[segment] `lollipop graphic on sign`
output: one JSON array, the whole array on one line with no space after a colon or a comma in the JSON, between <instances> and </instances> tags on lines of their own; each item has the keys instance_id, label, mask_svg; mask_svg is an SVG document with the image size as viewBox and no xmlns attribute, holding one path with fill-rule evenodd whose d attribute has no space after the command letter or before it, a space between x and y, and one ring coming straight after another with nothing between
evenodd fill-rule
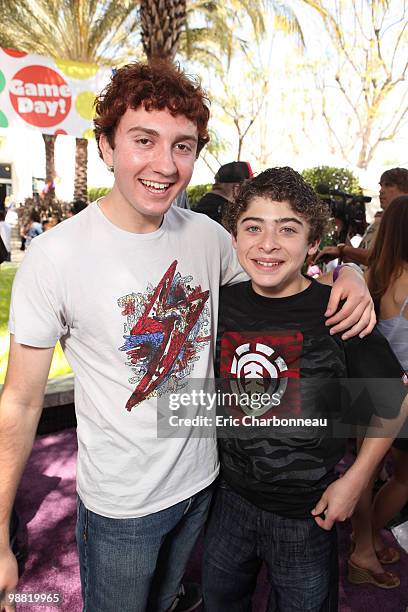
<instances>
[{"instance_id":1,"label":"lollipop graphic on sign","mask_svg":"<svg viewBox=\"0 0 408 612\"><path fill-rule=\"evenodd\" d=\"M31 125L38 127L49 127L57 125L63 121L69 113L71 108L71 92L67 83L60 74L48 67L37 65L31 65L23 68L16 73L10 82L9 91L10 99L14 109L22 119Z\"/></svg>"}]
</instances>

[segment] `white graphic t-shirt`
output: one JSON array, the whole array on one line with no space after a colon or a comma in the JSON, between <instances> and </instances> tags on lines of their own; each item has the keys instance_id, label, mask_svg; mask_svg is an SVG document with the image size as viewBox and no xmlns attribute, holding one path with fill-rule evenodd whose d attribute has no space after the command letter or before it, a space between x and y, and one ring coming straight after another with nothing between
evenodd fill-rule
<instances>
[{"instance_id":1,"label":"white graphic t-shirt","mask_svg":"<svg viewBox=\"0 0 408 612\"><path fill-rule=\"evenodd\" d=\"M187 378L212 379L218 307L219 285L243 280L243 275L232 248L230 236L220 225L197 213L173 207L166 213L161 228L149 234L137 234L120 229L105 217L96 202L82 212L40 236L33 242L20 267L14 281L9 326L17 342L36 347L52 347L59 339L75 375L75 402L78 426L77 490L86 507L103 516L118 518L143 516L169 507L203 489L214 480L218 472L216 441L210 438L157 438L157 400L180 387Z\"/></svg>"}]
</instances>

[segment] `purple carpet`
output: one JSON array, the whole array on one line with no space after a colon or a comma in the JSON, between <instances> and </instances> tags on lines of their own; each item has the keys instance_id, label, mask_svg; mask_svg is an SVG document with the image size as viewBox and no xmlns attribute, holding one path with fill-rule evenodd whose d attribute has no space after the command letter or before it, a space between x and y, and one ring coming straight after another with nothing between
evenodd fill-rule
<instances>
[{"instance_id":1,"label":"purple carpet","mask_svg":"<svg viewBox=\"0 0 408 612\"><path fill-rule=\"evenodd\" d=\"M19 591L42 592L60 592L63 596L63 603L59 609L65 612L78 612L82 611L78 563L74 534L76 509L75 480L76 438L74 429L37 438L18 493L17 508L22 526L22 539L26 544L29 552L19 586ZM408 604L408 555L403 553L401 561L393 566L402 580L399 588L387 591L371 586L354 586L348 583L345 576L349 537L349 524L339 524L340 543L340 612L406 612ZM268 588L264 572L260 577L254 603L254 612L264 612L268 593ZM200 562L201 544L195 550L188 569L188 578L198 581L200 576ZM32 612L57 612L53 606L20 605L17 610ZM389 542L394 537L389 533Z\"/></svg>"}]
</instances>

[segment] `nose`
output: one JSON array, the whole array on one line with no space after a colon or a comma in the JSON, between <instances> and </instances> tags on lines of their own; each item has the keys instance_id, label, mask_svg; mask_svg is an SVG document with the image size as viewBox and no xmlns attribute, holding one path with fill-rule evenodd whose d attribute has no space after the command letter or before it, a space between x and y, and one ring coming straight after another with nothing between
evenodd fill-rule
<instances>
[{"instance_id":1,"label":"nose","mask_svg":"<svg viewBox=\"0 0 408 612\"><path fill-rule=\"evenodd\" d=\"M269 253L280 248L277 232L273 229L264 231L260 235L260 239L258 243L259 249L266 253Z\"/></svg>"},{"instance_id":2,"label":"nose","mask_svg":"<svg viewBox=\"0 0 408 612\"><path fill-rule=\"evenodd\" d=\"M178 172L177 167L174 160L174 150L172 145L163 142L162 146L155 147L155 151L150 164L153 171L164 176L169 177L173 177Z\"/></svg>"}]
</instances>

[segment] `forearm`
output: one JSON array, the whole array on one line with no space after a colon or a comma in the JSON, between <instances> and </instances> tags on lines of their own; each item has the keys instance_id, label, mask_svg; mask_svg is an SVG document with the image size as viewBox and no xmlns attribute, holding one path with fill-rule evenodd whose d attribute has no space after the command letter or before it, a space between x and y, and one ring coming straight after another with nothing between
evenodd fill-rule
<instances>
[{"instance_id":1,"label":"forearm","mask_svg":"<svg viewBox=\"0 0 408 612\"><path fill-rule=\"evenodd\" d=\"M380 463L391 446L394 438L390 437L384 437L380 438L365 438L362 444L361 448L355 461L346 474L349 479L354 481L355 485L357 486L362 490L367 486Z\"/></svg>"},{"instance_id":2,"label":"forearm","mask_svg":"<svg viewBox=\"0 0 408 612\"><path fill-rule=\"evenodd\" d=\"M320 275L315 279L322 284L333 286L335 281L334 276L334 270L330 271ZM349 265L341 264L338 275L340 278L345 272L347 270L353 269L357 273L363 276L363 272L359 269L357 265Z\"/></svg>"},{"instance_id":3,"label":"forearm","mask_svg":"<svg viewBox=\"0 0 408 612\"><path fill-rule=\"evenodd\" d=\"M16 392L6 386L2 394L0 402L0 548L8 546L9 538L9 524L11 511L19 482L26 462L31 450L42 408L42 397L28 401Z\"/></svg>"},{"instance_id":4,"label":"forearm","mask_svg":"<svg viewBox=\"0 0 408 612\"><path fill-rule=\"evenodd\" d=\"M364 265L368 265L369 253L369 249L355 248L350 245L344 245L342 248L342 258L350 262Z\"/></svg>"}]
</instances>

